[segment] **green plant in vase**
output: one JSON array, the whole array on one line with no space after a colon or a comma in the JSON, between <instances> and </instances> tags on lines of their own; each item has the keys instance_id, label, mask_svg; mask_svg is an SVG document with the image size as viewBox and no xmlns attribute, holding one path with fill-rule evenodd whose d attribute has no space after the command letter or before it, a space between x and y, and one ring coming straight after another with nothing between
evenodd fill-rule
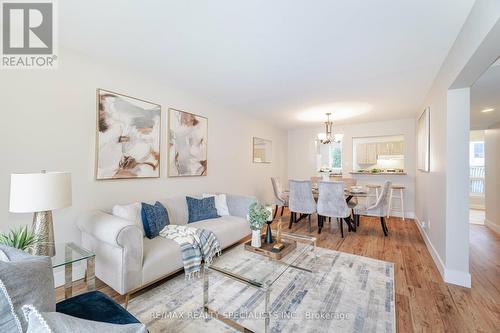
<instances>
[{"instance_id":1,"label":"green plant in vase","mask_svg":"<svg viewBox=\"0 0 500 333\"><path fill-rule=\"evenodd\" d=\"M1 244L15 248L25 251L28 251L43 240L35 234L27 225L22 227L10 230L8 233L0 233L0 244Z\"/></svg>"},{"instance_id":2,"label":"green plant in vase","mask_svg":"<svg viewBox=\"0 0 500 333\"><path fill-rule=\"evenodd\" d=\"M252 241L251 245L254 247L261 247L261 231L262 227L265 223L271 216L271 212L269 210L266 205L256 202L255 202L250 205L249 210L248 217L250 228L252 231Z\"/></svg>"}]
</instances>

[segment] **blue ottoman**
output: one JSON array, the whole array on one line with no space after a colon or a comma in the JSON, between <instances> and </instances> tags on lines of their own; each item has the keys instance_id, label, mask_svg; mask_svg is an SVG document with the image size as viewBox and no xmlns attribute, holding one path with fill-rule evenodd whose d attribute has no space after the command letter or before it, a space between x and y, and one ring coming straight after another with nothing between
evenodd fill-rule
<instances>
[{"instance_id":1,"label":"blue ottoman","mask_svg":"<svg viewBox=\"0 0 500 333\"><path fill-rule=\"evenodd\" d=\"M88 320L110 323L117 324L125 324L140 323L136 318L121 306L108 296L98 291L91 291L62 301L56 304L56 312L63 313L75 317Z\"/></svg>"}]
</instances>

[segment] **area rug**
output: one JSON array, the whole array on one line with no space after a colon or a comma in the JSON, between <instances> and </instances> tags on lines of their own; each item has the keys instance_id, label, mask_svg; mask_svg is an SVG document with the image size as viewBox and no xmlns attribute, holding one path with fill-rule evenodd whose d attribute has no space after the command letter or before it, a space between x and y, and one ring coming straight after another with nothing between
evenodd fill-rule
<instances>
[{"instance_id":1,"label":"area rug","mask_svg":"<svg viewBox=\"0 0 500 333\"><path fill-rule=\"evenodd\" d=\"M269 332L395 332L394 267L393 263L320 248L301 258L300 267L309 268L312 272L290 268L273 284L270 298L271 310ZM132 299L129 304L129 311L148 327L149 333L162 332L237 332L237 330L203 312L203 279L187 279L180 275ZM265 294L257 289L214 273L210 273L209 278L210 283L209 306L218 312L229 316L242 326L256 332L264 332L264 310ZM251 266L253 262L246 262L241 264Z\"/></svg>"}]
</instances>

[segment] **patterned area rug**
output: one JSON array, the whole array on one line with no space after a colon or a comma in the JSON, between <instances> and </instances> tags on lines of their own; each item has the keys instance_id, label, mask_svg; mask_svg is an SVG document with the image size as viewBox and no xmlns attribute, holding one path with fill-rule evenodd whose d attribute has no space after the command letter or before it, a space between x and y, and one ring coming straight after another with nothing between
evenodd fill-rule
<instances>
[{"instance_id":1,"label":"patterned area rug","mask_svg":"<svg viewBox=\"0 0 500 333\"><path fill-rule=\"evenodd\" d=\"M315 252L309 252L298 266L311 269L313 273L293 268L289 269L273 284L270 300L271 307L270 332L395 332L394 268L393 263L321 248L317 248ZM132 299L129 304L129 311L145 324L151 333L160 332L237 332L221 321L206 314L202 311L203 293L203 279L185 280L184 276L180 275L151 290ZM243 326L255 332L264 332L264 310L265 294L255 288L211 272L209 276L210 284L209 307L229 316Z\"/></svg>"}]
</instances>

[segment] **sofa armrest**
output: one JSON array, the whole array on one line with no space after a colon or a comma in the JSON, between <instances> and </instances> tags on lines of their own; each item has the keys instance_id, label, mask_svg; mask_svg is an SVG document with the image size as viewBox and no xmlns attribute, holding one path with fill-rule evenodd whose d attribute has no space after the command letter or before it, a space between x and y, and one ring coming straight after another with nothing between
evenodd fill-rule
<instances>
[{"instance_id":1,"label":"sofa armrest","mask_svg":"<svg viewBox=\"0 0 500 333\"><path fill-rule=\"evenodd\" d=\"M98 277L122 295L127 293L141 286L142 282L143 246L143 236L141 231L134 221L126 220L101 211L95 211L81 215L77 221L77 225L82 233L82 245L96 254L95 264L96 276Z\"/></svg>"},{"instance_id":2,"label":"sofa armrest","mask_svg":"<svg viewBox=\"0 0 500 333\"><path fill-rule=\"evenodd\" d=\"M132 221L127 220L101 211L94 211L92 212L86 213L80 216L77 221L77 225L80 230L89 234L98 240L114 246L122 247L128 245L123 242L128 237L123 237L123 233L130 234L139 233L142 239L141 229Z\"/></svg>"},{"instance_id":3,"label":"sofa armrest","mask_svg":"<svg viewBox=\"0 0 500 333\"><path fill-rule=\"evenodd\" d=\"M235 216L241 217L246 219L248 212L249 207L252 203L256 201L256 198L252 196L235 195L231 194L226 194L226 199L230 215Z\"/></svg>"}]
</instances>

